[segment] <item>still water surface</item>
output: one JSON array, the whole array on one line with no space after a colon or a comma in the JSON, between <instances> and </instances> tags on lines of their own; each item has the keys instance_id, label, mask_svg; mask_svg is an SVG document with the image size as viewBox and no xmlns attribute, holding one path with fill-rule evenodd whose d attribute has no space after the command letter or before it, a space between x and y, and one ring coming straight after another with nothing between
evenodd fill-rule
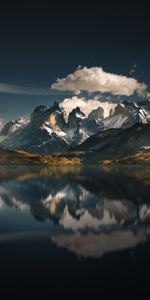
<instances>
[{"instance_id":1,"label":"still water surface","mask_svg":"<svg viewBox=\"0 0 150 300\"><path fill-rule=\"evenodd\" d=\"M123 288L128 289L132 287L144 287L150 276L150 167L127 166L123 167L51 167L47 168L35 167L23 167L1 166L0 171L0 285L6 295L10 290L16 293L21 289L25 291L29 287L36 291L40 288L44 291L48 289L52 291L79 292L98 291L109 288Z\"/></svg>"}]
</instances>

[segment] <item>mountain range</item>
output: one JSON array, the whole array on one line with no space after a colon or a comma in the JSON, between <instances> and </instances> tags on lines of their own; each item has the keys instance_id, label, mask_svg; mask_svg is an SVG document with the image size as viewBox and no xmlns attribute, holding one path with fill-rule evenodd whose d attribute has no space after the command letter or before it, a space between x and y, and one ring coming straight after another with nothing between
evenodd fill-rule
<instances>
[{"instance_id":1,"label":"mountain range","mask_svg":"<svg viewBox=\"0 0 150 300\"><path fill-rule=\"evenodd\" d=\"M115 108L110 110L108 117L104 117L105 113L103 108L101 107L92 110L87 117L78 106L70 112L68 116L62 107L56 102L50 107L42 105L36 107L30 116L30 121L22 118L6 123L0 133L0 148L7 150L19 150L37 154L64 153L71 151L82 151L86 152L95 151L100 159L108 159L120 157L140 150L150 146L150 137L149 133L150 129L150 102L148 101L135 103L126 101L123 102L115 106Z\"/></svg>"},{"instance_id":2,"label":"mountain range","mask_svg":"<svg viewBox=\"0 0 150 300\"><path fill-rule=\"evenodd\" d=\"M132 248L146 241L150 234L150 215L149 192L149 184L150 176L149 167L143 169L136 167L119 169L115 167L110 169L102 168L98 169L93 167L89 168L83 167L79 168L73 173L71 168L67 173L63 174L64 169L63 167L61 176L58 175L58 167L52 173L52 168L41 168L39 174L39 169L29 167L20 169L20 167L12 168L2 168L7 180L0 180L0 212L7 207L5 214L10 216L10 208L32 216L39 222L47 224L44 230L48 236L58 247L62 247L72 252L81 257L101 257L103 254L123 249ZM10 180L10 175L13 175L13 180Z\"/></svg>"}]
</instances>

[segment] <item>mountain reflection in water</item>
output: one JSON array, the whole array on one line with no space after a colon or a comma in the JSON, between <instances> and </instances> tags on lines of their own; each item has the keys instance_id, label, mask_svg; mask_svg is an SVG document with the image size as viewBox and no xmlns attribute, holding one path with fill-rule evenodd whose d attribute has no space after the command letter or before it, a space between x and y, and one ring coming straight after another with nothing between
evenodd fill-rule
<instances>
[{"instance_id":1,"label":"mountain reflection in water","mask_svg":"<svg viewBox=\"0 0 150 300\"><path fill-rule=\"evenodd\" d=\"M53 243L58 247L58 251L64 249L82 258L101 258L104 254L126 249L130 249L144 243L149 239L150 231L150 204L149 200L150 184L150 167L131 167L126 167L101 168L89 167L62 167L40 168L19 167L15 168L11 167L1 167L0 174L0 217L3 211L9 211L9 217L11 220L11 213L15 208L17 215L18 213L32 216L37 221L38 229L35 224L26 234L37 234L37 230L40 230L40 234L47 235L51 243ZM3 221L3 227L0 232L0 243L6 242L12 239L19 239L24 233L20 234L19 223L16 223L14 230L9 232L7 215ZM42 227L44 222L47 227Z\"/></svg>"}]
</instances>

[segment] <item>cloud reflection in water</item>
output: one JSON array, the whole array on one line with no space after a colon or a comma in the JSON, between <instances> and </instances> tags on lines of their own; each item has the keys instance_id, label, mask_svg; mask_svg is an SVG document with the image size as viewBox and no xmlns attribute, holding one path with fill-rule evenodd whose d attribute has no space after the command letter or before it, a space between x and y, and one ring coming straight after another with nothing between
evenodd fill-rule
<instances>
[{"instance_id":1,"label":"cloud reflection in water","mask_svg":"<svg viewBox=\"0 0 150 300\"><path fill-rule=\"evenodd\" d=\"M48 171L41 175L41 169L36 172L30 171L26 168L22 169L22 173L18 179L18 174L20 170L9 179L0 181L0 209L3 210L4 205L8 206L10 209L14 208L21 212L28 211L37 221L48 222L50 225L48 234L52 242L58 246L72 252L78 256L86 258L89 257L97 258L102 256L106 253L135 247L139 244L146 242L149 237L150 231L150 206L148 197L150 174L150 169L144 170L141 168L122 168L99 169L97 168L81 168L76 171L68 168L66 172L57 173L57 168L54 172ZM145 173L147 175L145 180Z\"/></svg>"}]
</instances>

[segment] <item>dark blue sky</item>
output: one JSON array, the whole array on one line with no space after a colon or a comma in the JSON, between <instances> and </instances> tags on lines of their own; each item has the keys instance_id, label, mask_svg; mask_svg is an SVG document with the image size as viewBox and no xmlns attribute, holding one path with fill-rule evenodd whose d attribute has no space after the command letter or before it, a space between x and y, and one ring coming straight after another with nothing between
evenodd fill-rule
<instances>
[{"instance_id":1,"label":"dark blue sky","mask_svg":"<svg viewBox=\"0 0 150 300\"><path fill-rule=\"evenodd\" d=\"M75 2L66 3L61 1L54 4L44 5L44 1L38 4L24 2L19 5L14 3L6 6L2 5L0 12L0 83L21 86L27 86L39 89L48 89L48 86L55 81L57 77L64 77L69 73L73 72L78 65L87 66L101 66L105 71L129 76L132 66L136 61L137 67L133 76L141 82L143 81L149 85L150 83L150 64L149 60L150 46L150 30L149 11L144 2L132 6L131 4L114 2L106 3L100 2L98 6L97 2L89 4L83 1L79 4ZM21 116L25 116L37 105L42 104L51 105L55 99L62 100L64 95L49 96L17 95L9 93L0 93L0 116L7 120Z\"/></svg>"}]
</instances>

